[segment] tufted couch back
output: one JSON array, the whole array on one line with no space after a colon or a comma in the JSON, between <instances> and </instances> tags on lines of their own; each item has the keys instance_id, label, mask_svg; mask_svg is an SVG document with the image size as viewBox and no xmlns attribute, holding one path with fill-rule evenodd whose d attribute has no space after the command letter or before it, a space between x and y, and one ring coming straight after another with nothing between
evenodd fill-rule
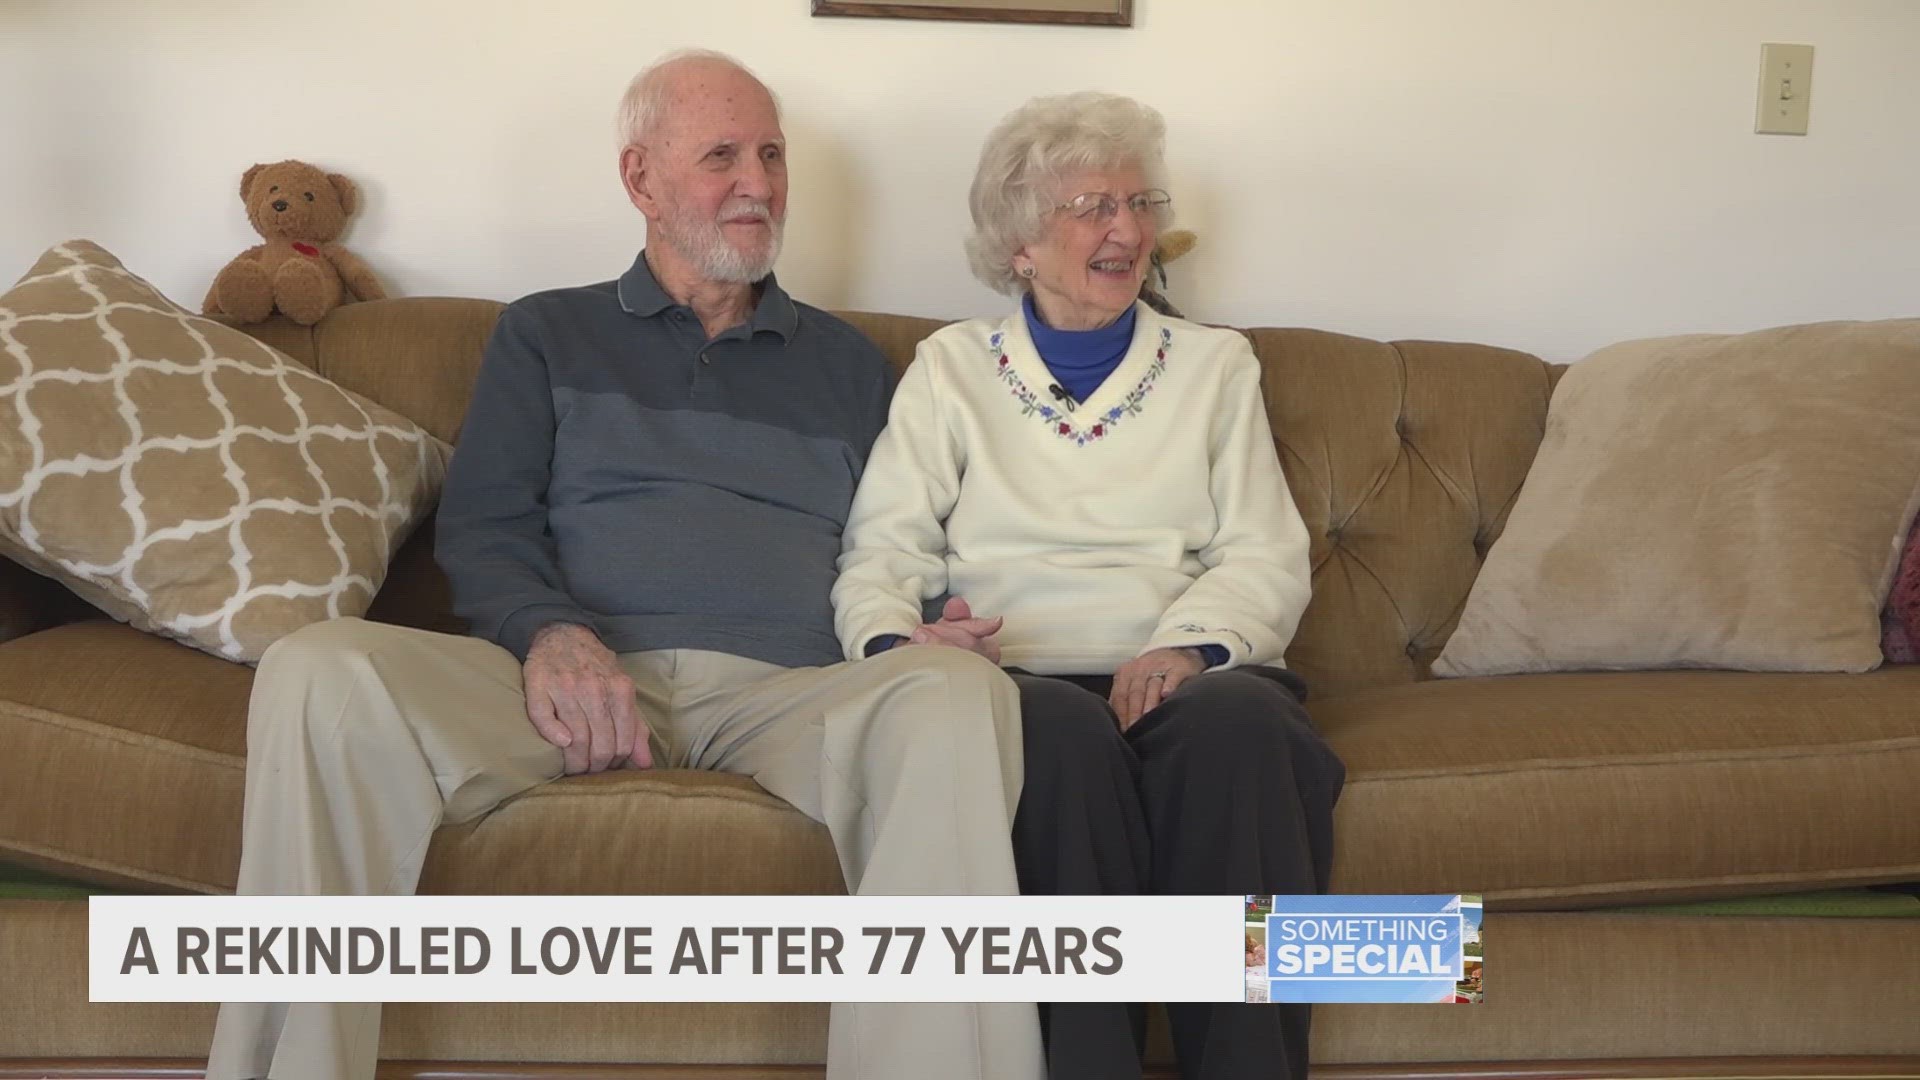
<instances>
[{"instance_id":1,"label":"tufted couch back","mask_svg":"<svg viewBox=\"0 0 1920 1080\"><path fill-rule=\"evenodd\" d=\"M1265 369L1264 392L1283 467L1312 538L1314 596L1287 659L1321 695L1420 680L1450 633L1488 547L1499 534L1542 436L1548 399L1561 370L1524 353L1476 345L1415 342L1384 343L1311 330L1258 329L1247 333ZM327 376L403 413L450 441L456 436L484 341L501 306L485 300L410 299L347 305L310 330L277 321L252 331ZM430 559L430 537L420 536L398 556L372 616L437 629L454 629L443 580ZM882 314L843 313L903 370L919 341L944 323L936 320Z\"/></svg>"},{"instance_id":2,"label":"tufted couch back","mask_svg":"<svg viewBox=\"0 0 1920 1080\"><path fill-rule=\"evenodd\" d=\"M1312 540L1313 597L1287 658L1321 693L1396 684L1430 677L1430 666L1452 632L1488 549L1500 533L1541 441L1549 398L1562 369L1525 353L1479 345L1429 342L1381 342L1311 330L1258 329L1248 332L1263 367L1263 390L1282 465Z\"/></svg>"}]
</instances>

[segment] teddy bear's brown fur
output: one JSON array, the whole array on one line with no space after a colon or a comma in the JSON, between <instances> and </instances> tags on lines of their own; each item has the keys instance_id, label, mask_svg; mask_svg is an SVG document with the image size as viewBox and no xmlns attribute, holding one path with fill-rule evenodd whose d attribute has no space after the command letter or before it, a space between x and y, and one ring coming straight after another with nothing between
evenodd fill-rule
<instances>
[{"instance_id":1,"label":"teddy bear's brown fur","mask_svg":"<svg viewBox=\"0 0 1920 1080\"><path fill-rule=\"evenodd\" d=\"M251 224L267 243L250 248L229 262L218 274L202 306L207 315L223 315L239 323L257 323L269 317L276 308L294 322L310 326L344 301L383 299L387 294L363 261L334 242L358 204L358 190L351 181L295 159L271 164L255 164L244 173L239 190Z\"/></svg>"}]
</instances>

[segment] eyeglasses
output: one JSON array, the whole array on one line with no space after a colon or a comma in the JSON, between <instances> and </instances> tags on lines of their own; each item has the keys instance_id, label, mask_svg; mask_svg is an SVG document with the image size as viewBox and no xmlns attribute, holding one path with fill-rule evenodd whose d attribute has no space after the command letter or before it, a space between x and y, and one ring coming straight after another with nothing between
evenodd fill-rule
<instances>
[{"instance_id":1,"label":"eyeglasses","mask_svg":"<svg viewBox=\"0 0 1920 1080\"><path fill-rule=\"evenodd\" d=\"M1055 207L1056 211L1064 211L1076 218L1104 224L1110 222L1116 217L1122 201L1104 192L1087 192ZM1127 197L1123 202L1137 218L1151 218L1157 226L1164 226L1171 221L1171 195L1162 189L1149 189Z\"/></svg>"}]
</instances>

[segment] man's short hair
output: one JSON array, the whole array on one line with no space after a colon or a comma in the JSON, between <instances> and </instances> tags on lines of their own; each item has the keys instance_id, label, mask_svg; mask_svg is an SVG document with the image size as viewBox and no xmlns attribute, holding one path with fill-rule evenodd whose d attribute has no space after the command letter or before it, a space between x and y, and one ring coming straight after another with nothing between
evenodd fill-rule
<instances>
[{"instance_id":1,"label":"man's short hair","mask_svg":"<svg viewBox=\"0 0 1920 1080\"><path fill-rule=\"evenodd\" d=\"M665 69L684 61L698 60L718 62L734 68L759 83L773 101L776 121L780 118L780 104L777 96L753 71L731 56L714 50L699 48L687 48L673 51L656 60L633 77L621 99L616 116L616 136L618 149L646 141L667 111L669 84Z\"/></svg>"}]
</instances>

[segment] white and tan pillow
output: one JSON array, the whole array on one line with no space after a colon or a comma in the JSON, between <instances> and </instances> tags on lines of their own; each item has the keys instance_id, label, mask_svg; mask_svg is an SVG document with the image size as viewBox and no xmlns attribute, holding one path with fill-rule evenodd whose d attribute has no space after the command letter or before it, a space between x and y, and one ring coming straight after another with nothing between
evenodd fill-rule
<instances>
[{"instance_id":1,"label":"white and tan pillow","mask_svg":"<svg viewBox=\"0 0 1920 1080\"><path fill-rule=\"evenodd\" d=\"M333 383L238 330L201 318L172 303L97 245L79 240L51 249L0 301L0 553L61 582L116 618L229 659L254 662L274 640L309 622L364 613L384 578L389 558L436 500L450 449L411 421Z\"/></svg>"},{"instance_id":2,"label":"white and tan pillow","mask_svg":"<svg viewBox=\"0 0 1920 1080\"><path fill-rule=\"evenodd\" d=\"M1626 343L1601 350L1567 370L1551 400L1544 439L1501 537L1493 546L1434 672L1446 677L1580 669L1719 668L1790 671L1865 671L1880 663L1880 612L1920 491L1920 320L1816 323L1740 335L1692 335Z\"/></svg>"}]
</instances>

